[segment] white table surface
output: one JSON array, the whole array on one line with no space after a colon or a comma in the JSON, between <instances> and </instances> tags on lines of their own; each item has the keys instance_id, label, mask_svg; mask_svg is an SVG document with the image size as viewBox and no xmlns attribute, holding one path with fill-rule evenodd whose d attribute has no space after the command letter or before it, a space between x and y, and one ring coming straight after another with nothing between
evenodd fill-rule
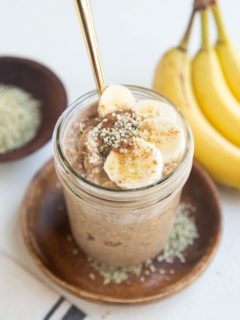
<instances>
[{"instance_id":1,"label":"white table surface","mask_svg":"<svg viewBox=\"0 0 240 320\"><path fill-rule=\"evenodd\" d=\"M180 0L92 0L98 34L103 58L107 83L128 83L151 87L152 74L156 63L162 53L171 46L176 45L185 27L190 11L192 0ZM67 89L70 102L82 94L94 88L94 84L79 26L72 1L60 0L0 0L0 54L23 56L35 59L49 66L61 77ZM161 302L143 306L131 307L101 306L78 299L64 292L68 299L77 305L94 319L100 319L108 311L107 320L134 319L138 320L211 319L240 319L240 193L220 190L223 209L223 237L216 257L205 273L191 286L175 296ZM20 161L0 165L0 249L11 255L58 292L63 292L48 281L33 263L26 250L21 237L19 221L19 208L25 190L33 175L52 154L50 143L36 153ZM238 0L221 0L224 15L230 34L240 48L239 30L240 26L240 4ZM199 21L196 21L192 50L196 49L199 44ZM34 320L30 315L28 320Z\"/></svg>"}]
</instances>

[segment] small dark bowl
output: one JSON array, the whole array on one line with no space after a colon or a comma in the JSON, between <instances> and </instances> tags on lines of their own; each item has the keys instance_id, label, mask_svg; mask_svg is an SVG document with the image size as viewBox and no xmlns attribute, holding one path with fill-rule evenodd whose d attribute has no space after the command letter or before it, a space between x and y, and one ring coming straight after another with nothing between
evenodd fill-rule
<instances>
[{"instance_id":1,"label":"small dark bowl","mask_svg":"<svg viewBox=\"0 0 240 320\"><path fill-rule=\"evenodd\" d=\"M0 83L10 85L14 85L23 89L30 93L34 97L42 102L41 106L42 116L42 123L35 138L25 145L19 148L0 155L0 162L4 162L16 160L24 157L34 152L40 148L50 140L52 135L55 124L58 118L67 106L67 95L64 87L60 79L48 68L34 61L22 58L12 57L0 57Z\"/></svg>"}]
</instances>

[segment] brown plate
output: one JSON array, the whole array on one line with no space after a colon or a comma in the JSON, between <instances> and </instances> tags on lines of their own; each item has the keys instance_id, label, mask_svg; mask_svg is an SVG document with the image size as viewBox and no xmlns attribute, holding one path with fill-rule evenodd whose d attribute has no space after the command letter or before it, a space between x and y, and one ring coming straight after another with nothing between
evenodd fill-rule
<instances>
[{"instance_id":1,"label":"brown plate","mask_svg":"<svg viewBox=\"0 0 240 320\"><path fill-rule=\"evenodd\" d=\"M163 268L167 271L164 276L157 271L146 278L145 282L141 282L135 277L129 278L128 283L103 285L101 276L97 276L95 280L89 279L89 273L93 272L86 259L85 255L80 251L74 256L73 251L76 246L74 242L68 242L67 238L71 233L61 187L57 179L52 160L41 169L33 179L26 193L22 207L22 230L26 245L36 263L51 279L64 288L81 297L100 302L120 303L124 304L149 302L167 297L181 290L193 282L207 267L214 255L218 244L221 232L221 213L217 191L212 181L206 173L198 164L194 163L190 177L183 190L182 200L195 206L196 210L193 214L197 225L199 236L192 246L188 247L185 253L187 257L186 263L183 264L177 261L172 264L162 263L156 263L158 269ZM174 275L170 272L174 269Z\"/></svg>"},{"instance_id":2,"label":"brown plate","mask_svg":"<svg viewBox=\"0 0 240 320\"><path fill-rule=\"evenodd\" d=\"M52 135L55 124L60 115L67 106L67 97L65 89L59 78L49 69L43 65L31 60L14 57L0 57L0 83L10 85L14 85L23 89L31 94L36 98L42 102L41 111L42 109L42 124L35 138L25 145L19 148L3 154L0 154L0 162L5 162L20 159L32 153L41 147L47 142L49 141Z\"/></svg>"}]
</instances>

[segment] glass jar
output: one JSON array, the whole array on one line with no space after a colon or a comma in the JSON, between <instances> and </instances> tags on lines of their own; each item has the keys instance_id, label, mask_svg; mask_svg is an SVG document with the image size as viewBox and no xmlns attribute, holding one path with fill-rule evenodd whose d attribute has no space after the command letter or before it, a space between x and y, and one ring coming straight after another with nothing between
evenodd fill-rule
<instances>
[{"instance_id":1,"label":"glass jar","mask_svg":"<svg viewBox=\"0 0 240 320\"><path fill-rule=\"evenodd\" d=\"M155 256L162 250L168 239L171 231L176 213L176 209L179 203L182 189L191 171L194 147L192 134L189 126L180 111L176 109L185 131L186 141L186 147L182 159L175 170L156 184L144 188L133 190L115 190L96 185L88 181L73 169L64 153L63 140L69 124L79 111L90 106L98 101L98 95L95 90L77 99L60 117L55 128L53 141L54 147L54 156L56 171L62 185L67 206L70 224L74 238L82 250L88 255L111 266L128 266L137 264ZM150 90L134 86L127 86L138 99L153 99L163 101L173 106L164 98Z\"/></svg>"}]
</instances>

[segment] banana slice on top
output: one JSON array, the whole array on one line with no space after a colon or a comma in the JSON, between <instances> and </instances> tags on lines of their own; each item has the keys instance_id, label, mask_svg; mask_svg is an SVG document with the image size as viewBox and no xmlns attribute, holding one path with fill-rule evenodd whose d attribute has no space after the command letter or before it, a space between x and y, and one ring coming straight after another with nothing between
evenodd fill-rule
<instances>
[{"instance_id":1,"label":"banana slice on top","mask_svg":"<svg viewBox=\"0 0 240 320\"><path fill-rule=\"evenodd\" d=\"M170 118L157 117L159 118L150 118L143 121L139 127L139 131L140 137L153 144L160 150L163 156L164 164L172 162L179 161L184 153L185 145L185 136L183 128Z\"/></svg>"},{"instance_id":2,"label":"banana slice on top","mask_svg":"<svg viewBox=\"0 0 240 320\"><path fill-rule=\"evenodd\" d=\"M139 100L133 107L133 111L142 119L148 118L165 117L175 120L177 119L177 114L175 110L169 105L166 103L160 101L148 99L144 99L146 100Z\"/></svg>"},{"instance_id":3,"label":"banana slice on top","mask_svg":"<svg viewBox=\"0 0 240 320\"><path fill-rule=\"evenodd\" d=\"M152 184L156 183L162 178L163 166L163 160L161 152L152 144L140 138L135 138L133 145L128 149L126 153L120 153L116 151L111 151L106 160L104 165L104 169L108 176L110 180L114 182L118 186L123 189L135 189L148 186Z\"/></svg>"},{"instance_id":4,"label":"banana slice on top","mask_svg":"<svg viewBox=\"0 0 240 320\"><path fill-rule=\"evenodd\" d=\"M98 110L99 115L100 117L104 117L106 115L115 111L130 109L132 109L134 104L135 104L136 100L135 98L129 89L123 86L117 85L111 85L105 89L99 101Z\"/></svg>"}]
</instances>

